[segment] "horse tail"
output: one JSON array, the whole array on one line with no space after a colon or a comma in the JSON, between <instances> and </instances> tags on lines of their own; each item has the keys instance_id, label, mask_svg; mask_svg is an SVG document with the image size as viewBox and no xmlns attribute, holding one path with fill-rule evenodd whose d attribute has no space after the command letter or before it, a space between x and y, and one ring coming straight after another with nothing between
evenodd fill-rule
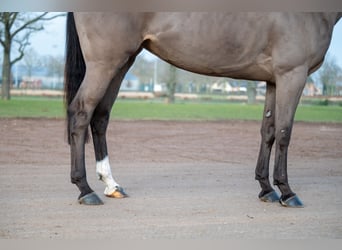
<instances>
[{"instance_id":1,"label":"horse tail","mask_svg":"<svg viewBox=\"0 0 342 250\"><path fill-rule=\"evenodd\" d=\"M80 86L85 75L85 69L86 71L85 63L81 49L77 32L73 13L69 12L67 15L66 28L66 58L64 76L64 85L65 101L68 106L71 103L77 92Z\"/></svg>"},{"instance_id":2,"label":"horse tail","mask_svg":"<svg viewBox=\"0 0 342 250\"><path fill-rule=\"evenodd\" d=\"M86 70L86 66L80 45L79 39L76 28L74 16L72 12L67 13L66 28L66 54L64 74L64 101L67 109L74 98L84 78ZM67 114L68 118L68 141L70 145L70 119L69 114Z\"/></svg>"}]
</instances>

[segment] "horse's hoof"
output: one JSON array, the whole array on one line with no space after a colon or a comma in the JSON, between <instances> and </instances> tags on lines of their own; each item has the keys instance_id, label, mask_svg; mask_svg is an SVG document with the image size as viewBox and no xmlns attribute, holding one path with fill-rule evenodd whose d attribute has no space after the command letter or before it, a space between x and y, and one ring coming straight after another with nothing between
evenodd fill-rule
<instances>
[{"instance_id":1,"label":"horse's hoof","mask_svg":"<svg viewBox=\"0 0 342 250\"><path fill-rule=\"evenodd\" d=\"M115 191L114 192L110 194L106 194L107 197L114 198L125 198L129 196L124 192L124 191L122 187L117 187Z\"/></svg>"},{"instance_id":2,"label":"horse's hoof","mask_svg":"<svg viewBox=\"0 0 342 250\"><path fill-rule=\"evenodd\" d=\"M81 204L88 205L102 205L104 204L100 198L99 198L95 192L91 192L93 193L90 193L80 198L79 198L78 202Z\"/></svg>"},{"instance_id":3,"label":"horse's hoof","mask_svg":"<svg viewBox=\"0 0 342 250\"><path fill-rule=\"evenodd\" d=\"M304 205L297 195L295 195L285 200L282 199L282 197L279 201L282 206L294 208L300 208L304 207Z\"/></svg>"},{"instance_id":4,"label":"horse's hoof","mask_svg":"<svg viewBox=\"0 0 342 250\"><path fill-rule=\"evenodd\" d=\"M260 200L264 202L275 202L280 200L280 198L276 191L275 192L274 190L266 194L261 197L259 197Z\"/></svg>"}]
</instances>

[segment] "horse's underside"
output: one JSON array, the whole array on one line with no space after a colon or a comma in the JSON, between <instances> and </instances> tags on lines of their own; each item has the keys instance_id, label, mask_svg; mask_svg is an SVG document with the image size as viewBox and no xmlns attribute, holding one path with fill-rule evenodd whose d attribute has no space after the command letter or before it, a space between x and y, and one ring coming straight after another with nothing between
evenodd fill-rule
<instances>
[{"instance_id":1,"label":"horse's underside","mask_svg":"<svg viewBox=\"0 0 342 250\"><path fill-rule=\"evenodd\" d=\"M253 80L267 81L267 91L261 131L262 139L255 173L262 189L258 197L264 201L279 201L284 206L301 207L302 203L298 197L289 187L287 173L287 154L295 111L308 75L320 66L330 43L333 27L342 14L332 13L108 13L69 13L67 24L67 57L65 75L65 86L68 109L68 127L71 150L71 179L81 191L79 202L85 204L102 204L102 202L89 186L86 179L84 148L88 126L91 126L97 164L96 169L99 178L106 183L105 195L120 198L127 196L119 184L113 179L110 168L106 143L106 132L110 111L115 100L122 80L138 53L144 48L170 63L183 69L202 74ZM275 141L274 184L282 191L280 199L269 181L269 163L271 150Z\"/></svg>"}]
</instances>

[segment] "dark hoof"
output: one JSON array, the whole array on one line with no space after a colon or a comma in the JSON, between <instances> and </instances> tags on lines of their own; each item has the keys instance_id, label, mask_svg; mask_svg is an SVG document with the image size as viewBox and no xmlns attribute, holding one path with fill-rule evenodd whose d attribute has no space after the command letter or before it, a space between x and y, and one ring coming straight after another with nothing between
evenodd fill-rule
<instances>
[{"instance_id":1,"label":"dark hoof","mask_svg":"<svg viewBox=\"0 0 342 250\"><path fill-rule=\"evenodd\" d=\"M117 187L115 191L111 194L106 194L107 197L114 198L125 198L129 196L125 193L125 192L122 187Z\"/></svg>"},{"instance_id":2,"label":"dark hoof","mask_svg":"<svg viewBox=\"0 0 342 250\"><path fill-rule=\"evenodd\" d=\"M258 198L262 201L265 202L275 202L280 200L280 198L276 191L272 190L274 191L272 191Z\"/></svg>"},{"instance_id":3,"label":"dark hoof","mask_svg":"<svg viewBox=\"0 0 342 250\"><path fill-rule=\"evenodd\" d=\"M282 199L282 197L279 201L282 206L294 208L300 208L304 207L303 203L302 202L297 195L295 195L285 200Z\"/></svg>"},{"instance_id":4,"label":"dark hoof","mask_svg":"<svg viewBox=\"0 0 342 250\"><path fill-rule=\"evenodd\" d=\"M99 198L95 192L91 192L93 193L90 193L80 198L79 198L78 202L81 204L88 205L102 205L104 204L100 198Z\"/></svg>"}]
</instances>

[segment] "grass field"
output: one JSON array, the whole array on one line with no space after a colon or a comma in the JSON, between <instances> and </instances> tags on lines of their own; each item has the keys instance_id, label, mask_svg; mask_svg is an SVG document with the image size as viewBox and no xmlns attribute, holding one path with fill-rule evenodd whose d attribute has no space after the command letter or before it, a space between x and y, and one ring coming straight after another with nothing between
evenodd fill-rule
<instances>
[{"instance_id":1,"label":"grass field","mask_svg":"<svg viewBox=\"0 0 342 250\"><path fill-rule=\"evenodd\" d=\"M119 100L115 105L112 111L111 119L134 119L157 120L228 120L232 119L239 120L260 120L262 116L263 105L259 104L255 105L249 105L238 103L194 103L188 102L172 104L172 105L159 102L154 102L149 100L141 101ZM65 118L65 113L63 100L59 98L27 97L18 97L8 101L0 100L0 118ZM319 122L342 122L342 106L319 106L313 105L309 106L301 105L298 108L295 119L298 121Z\"/></svg>"}]
</instances>

